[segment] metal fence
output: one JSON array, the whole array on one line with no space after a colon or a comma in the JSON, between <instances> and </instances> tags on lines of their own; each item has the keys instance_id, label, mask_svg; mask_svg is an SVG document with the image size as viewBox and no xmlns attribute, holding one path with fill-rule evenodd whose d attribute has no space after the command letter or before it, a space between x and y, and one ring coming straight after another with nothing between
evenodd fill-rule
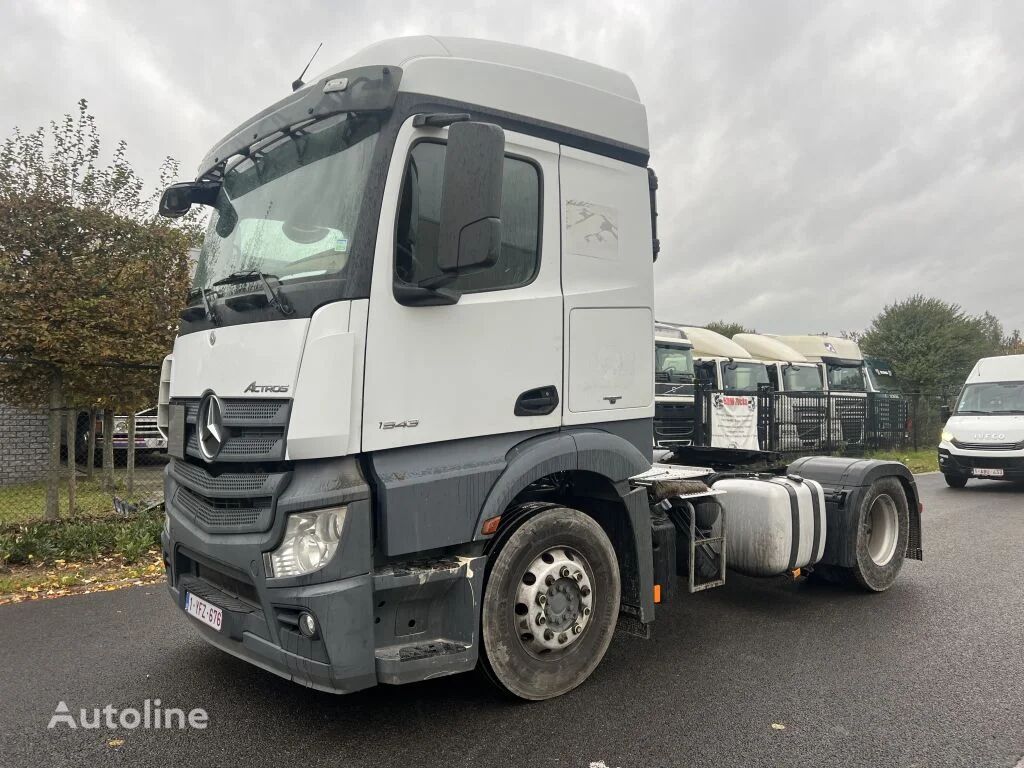
<instances>
[{"instance_id":1,"label":"metal fence","mask_svg":"<svg viewBox=\"0 0 1024 768\"><path fill-rule=\"evenodd\" d=\"M756 422L757 444L760 449L791 455L819 454L861 455L877 451L913 450L936 445L941 422L938 413L944 397L927 397L920 394L808 392L777 392L764 385L756 391L740 392L709 389L697 386L695 394L693 445L715 445L713 408L725 398L753 398L756 402Z\"/></svg>"},{"instance_id":2,"label":"metal fence","mask_svg":"<svg viewBox=\"0 0 1024 768\"><path fill-rule=\"evenodd\" d=\"M146 507L163 499L163 470L167 460L165 444L155 431L155 419L145 414L127 415L61 410L55 412L60 424L59 441L53 442L49 412L44 409L27 409L0 403L0 525L42 518L46 512L48 497L57 499L59 516L111 514L115 512L115 498L129 509ZM75 430L68 430L69 419L73 421ZM110 433L110 440L104 440L102 435Z\"/></svg>"}]
</instances>

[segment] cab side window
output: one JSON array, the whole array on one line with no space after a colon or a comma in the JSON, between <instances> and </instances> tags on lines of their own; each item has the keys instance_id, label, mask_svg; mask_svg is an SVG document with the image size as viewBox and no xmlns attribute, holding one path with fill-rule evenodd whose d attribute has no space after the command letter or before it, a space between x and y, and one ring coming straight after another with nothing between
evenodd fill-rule
<instances>
[{"instance_id":1,"label":"cab side window","mask_svg":"<svg viewBox=\"0 0 1024 768\"><path fill-rule=\"evenodd\" d=\"M462 275L445 285L461 293L501 290L523 286L534 280L539 267L540 206L540 175L538 169L528 161L506 156L504 162L501 216L502 238L500 254L494 266L470 274ZM421 141L413 147L407 167L398 214L395 250L395 274L406 283L416 283L441 275L437 265L437 248L446 145L433 141Z\"/></svg>"}]
</instances>

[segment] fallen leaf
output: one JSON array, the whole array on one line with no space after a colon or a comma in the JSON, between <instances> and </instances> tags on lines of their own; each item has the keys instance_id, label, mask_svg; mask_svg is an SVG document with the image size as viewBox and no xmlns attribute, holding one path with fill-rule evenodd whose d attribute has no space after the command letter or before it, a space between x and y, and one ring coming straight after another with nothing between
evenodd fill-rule
<instances>
[{"instance_id":1,"label":"fallen leaf","mask_svg":"<svg viewBox=\"0 0 1024 768\"><path fill-rule=\"evenodd\" d=\"M771 723L771 728L775 730L785 730L786 726L780 723Z\"/></svg>"},{"instance_id":2,"label":"fallen leaf","mask_svg":"<svg viewBox=\"0 0 1024 768\"><path fill-rule=\"evenodd\" d=\"M122 746L125 742L124 739L112 739L107 742L108 747L114 748Z\"/></svg>"}]
</instances>

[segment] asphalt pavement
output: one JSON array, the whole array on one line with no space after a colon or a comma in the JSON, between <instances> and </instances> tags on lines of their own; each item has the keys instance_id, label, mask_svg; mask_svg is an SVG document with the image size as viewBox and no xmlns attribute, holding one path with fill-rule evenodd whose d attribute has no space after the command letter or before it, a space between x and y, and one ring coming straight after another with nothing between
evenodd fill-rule
<instances>
[{"instance_id":1,"label":"asphalt pavement","mask_svg":"<svg viewBox=\"0 0 1024 768\"><path fill-rule=\"evenodd\" d=\"M896 586L880 596L809 583L729 577L727 586L660 606L651 641L618 634L605 660L585 685L560 699L536 704L509 702L472 674L401 687L382 686L347 698L312 692L229 657L203 643L186 618L175 611L162 585L0 607L0 766L70 765L477 766L601 766L1016 766L1024 755L1024 487L973 480L964 491L947 490L938 474L918 478L923 492L925 562L908 562ZM204 708L210 720L203 731L46 728L60 701L76 714L80 708L143 708L145 699L160 699L162 707Z\"/></svg>"}]
</instances>

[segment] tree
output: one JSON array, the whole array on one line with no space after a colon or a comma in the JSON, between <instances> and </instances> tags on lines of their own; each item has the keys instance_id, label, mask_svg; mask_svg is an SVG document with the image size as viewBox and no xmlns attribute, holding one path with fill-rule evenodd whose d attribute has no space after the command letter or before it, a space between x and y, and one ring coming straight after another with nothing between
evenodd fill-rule
<instances>
[{"instance_id":1,"label":"tree","mask_svg":"<svg viewBox=\"0 0 1024 768\"><path fill-rule=\"evenodd\" d=\"M887 306L873 321L861 338L860 345L864 353L889 360L904 391L943 394L947 396L958 389L977 360L981 357L999 354L1002 346L1002 329L997 319L989 313L979 316L967 315L959 305L920 295L916 295Z\"/></svg>"},{"instance_id":2,"label":"tree","mask_svg":"<svg viewBox=\"0 0 1024 768\"><path fill-rule=\"evenodd\" d=\"M1003 338L1002 343L1004 354L1024 354L1024 340L1019 329L1016 329Z\"/></svg>"},{"instance_id":3,"label":"tree","mask_svg":"<svg viewBox=\"0 0 1024 768\"><path fill-rule=\"evenodd\" d=\"M155 216L156 198L143 196L143 182L128 162L126 142L119 142L108 165L100 165L101 144L96 125L85 100L79 102L78 113L26 134L16 129L0 148L0 355L8 364L0 366L0 398L25 406L48 404L58 423L50 435L59 435L59 416L54 404L64 409L119 408L133 411L150 404L157 387L159 363L171 345L189 282L187 252L200 233L194 218L176 225ZM176 176L177 164L168 157L161 168L160 188ZM53 466L46 515L57 516ZM73 477L73 445L69 443L69 463Z\"/></svg>"},{"instance_id":4,"label":"tree","mask_svg":"<svg viewBox=\"0 0 1024 768\"><path fill-rule=\"evenodd\" d=\"M719 320L706 324L705 328L718 333L729 338L737 334L744 333L756 333L756 330L746 327L739 323L731 322L727 322L723 320Z\"/></svg>"}]
</instances>

